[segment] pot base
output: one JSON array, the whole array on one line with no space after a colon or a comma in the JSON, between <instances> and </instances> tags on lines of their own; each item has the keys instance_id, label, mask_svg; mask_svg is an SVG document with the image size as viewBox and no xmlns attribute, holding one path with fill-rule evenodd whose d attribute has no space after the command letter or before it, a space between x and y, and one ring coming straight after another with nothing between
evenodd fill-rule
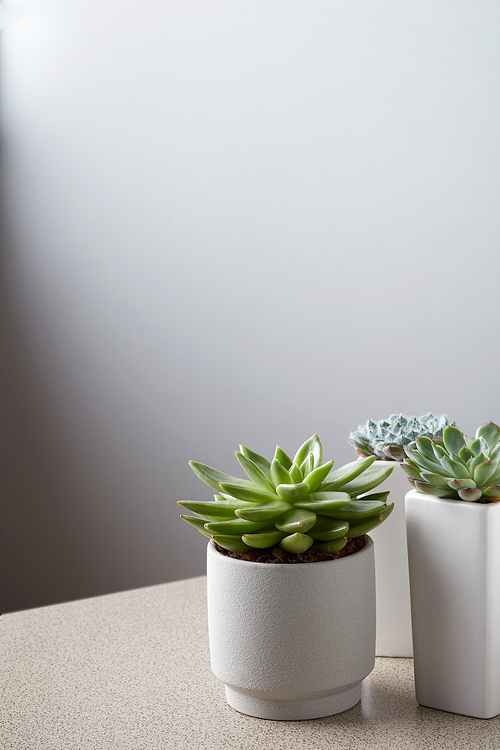
<instances>
[{"instance_id":1,"label":"pot base","mask_svg":"<svg viewBox=\"0 0 500 750\"><path fill-rule=\"evenodd\" d=\"M258 718L276 720L304 720L315 719L333 715L348 710L358 703L361 697L361 682L352 685L326 694L323 692L319 694L302 694L302 698L295 698L291 695L276 693L273 699L268 698L269 693L257 691L241 689L225 685L227 703L240 713Z\"/></svg>"}]
</instances>

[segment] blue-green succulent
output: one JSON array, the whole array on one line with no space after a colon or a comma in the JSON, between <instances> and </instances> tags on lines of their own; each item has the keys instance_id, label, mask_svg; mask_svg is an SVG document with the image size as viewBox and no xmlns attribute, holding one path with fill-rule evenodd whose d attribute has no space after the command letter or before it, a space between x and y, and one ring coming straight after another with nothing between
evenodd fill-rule
<instances>
[{"instance_id":1,"label":"blue-green succulent","mask_svg":"<svg viewBox=\"0 0 500 750\"><path fill-rule=\"evenodd\" d=\"M419 437L405 448L407 457L402 465L412 486L420 492L448 499L487 503L500 500L500 427L492 422L480 426L477 430L474 438L466 436L454 426L448 426L444 429L442 439L430 439L426 437Z\"/></svg>"},{"instance_id":2,"label":"blue-green succulent","mask_svg":"<svg viewBox=\"0 0 500 750\"><path fill-rule=\"evenodd\" d=\"M360 457L374 456L378 459L402 462L405 456L404 446L414 442L417 437L424 436L432 439L442 437L443 429L450 423L446 415L435 416L431 412L420 417L414 416L408 417L402 414L393 414L387 419L376 421L369 420L352 432L349 437L349 441L356 449Z\"/></svg>"},{"instance_id":3,"label":"blue-green succulent","mask_svg":"<svg viewBox=\"0 0 500 750\"><path fill-rule=\"evenodd\" d=\"M241 445L235 456L248 479L241 479L224 473L196 461L189 462L192 469L199 478L216 492L213 501L185 500L178 503L195 515L181 517L220 546L234 552L245 552L250 548L265 549L278 547L292 554L299 554L311 548L326 552L339 552L350 539L364 535L384 521L392 511L394 505L387 505L388 492L368 493L386 479L394 467L370 469L375 456L351 462L334 470L333 461L323 462L323 450L319 437L314 435L301 445L292 460L278 445L271 461Z\"/></svg>"}]
</instances>

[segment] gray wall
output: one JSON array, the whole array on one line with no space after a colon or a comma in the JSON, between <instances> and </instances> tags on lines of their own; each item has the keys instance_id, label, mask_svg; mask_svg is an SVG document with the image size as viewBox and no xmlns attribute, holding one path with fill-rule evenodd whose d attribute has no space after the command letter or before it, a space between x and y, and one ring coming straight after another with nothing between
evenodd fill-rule
<instances>
[{"instance_id":1,"label":"gray wall","mask_svg":"<svg viewBox=\"0 0 500 750\"><path fill-rule=\"evenodd\" d=\"M205 540L179 520L178 498L212 496L191 473L186 462L192 457L231 472L238 468L233 452L240 442L268 454L278 441L289 452L316 430L321 435L327 456L341 463L355 458L346 437L361 422L395 413L448 412L468 433L488 419L500 421L498 397L500 44L500 8L493 0L252 0L22 0L10 4L20 17L2 32L1 93L3 216L2 310L6 396L3 442L0 609L7 611L203 574Z\"/></svg>"}]
</instances>

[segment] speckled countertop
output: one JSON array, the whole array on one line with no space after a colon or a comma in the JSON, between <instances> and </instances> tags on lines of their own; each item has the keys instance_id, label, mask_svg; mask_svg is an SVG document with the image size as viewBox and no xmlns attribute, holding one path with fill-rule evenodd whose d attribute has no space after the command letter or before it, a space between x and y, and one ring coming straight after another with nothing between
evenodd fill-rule
<instances>
[{"instance_id":1,"label":"speckled countertop","mask_svg":"<svg viewBox=\"0 0 500 750\"><path fill-rule=\"evenodd\" d=\"M411 659L378 659L374 672L364 681L362 700L356 707L336 716L304 722L279 722L256 719L238 713L226 705L223 685L211 674L207 639L205 578L196 578L155 587L7 615L0 624L0 637L2 698L0 704L0 747L4 750L180 750L198 748L220 750L328 750L361 748L365 750L462 749L498 750L500 746L500 718L480 720L420 707L414 697Z\"/></svg>"}]
</instances>

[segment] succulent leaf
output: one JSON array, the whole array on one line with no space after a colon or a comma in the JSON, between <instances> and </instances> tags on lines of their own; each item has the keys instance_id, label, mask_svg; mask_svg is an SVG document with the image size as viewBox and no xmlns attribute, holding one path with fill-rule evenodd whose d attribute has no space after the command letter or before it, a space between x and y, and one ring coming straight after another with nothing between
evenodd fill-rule
<instances>
[{"instance_id":1,"label":"succulent leaf","mask_svg":"<svg viewBox=\"0 0 500 750\"><path fill-rule=\"evenodd\" d=\"M382 502L386 503L388 495L390 494L389 491L382 491L384 492L373 493L356 498L357 501L364 502L368 501L373 502Z\"/></svg>"},{"instance_id":2,"label":"succulent leaf","mask_svg":"<svg viewBox=\"0 0 500 750\"><path fill-rule=\"evenodd\" d=\"M461 450L459 454L459 457L461 461L467 463L474 455L474 454L468 447L464 446Z\"/></svg>"},{"instance_id":3,"label":"succulent leaf","mask_svg":"<svg viewBox=\"0 0 500 750\"><path fill-rule=\"evenodd\" d=\"M490 478L488 483L492 485L494 485L500 483L500 463L499 461L499 466L494 475Z\"/></svg>"},{"instance_id":4,"label":"succulent leaf","mask_svg":"<svg viewBox=\"0 0 500 750\"><path fill-rule=\"evenodd\" d=\"M448 478L454 476L458 478L471 478L471 474L469 469L460 461L455 460L451 458L444 456L441 460L442 467L445 471Z\"/></svg>"},{"instance_id":5,"label":"succulent leaf","mask_svg":"<svg viewBox=\"0 0 500 750\"><path fill-rule=\"evenodd\" d=\"M251 460L247 458L240 452L236 451L235 454L238 461L250 480L259 488L270 492L274 492L274 487L271 481L258 466L258 465Z\"/></svg>"},{"instance_id":6,"label":"succulent leaf","mask_svg":"<svg viewBox=\"0 0 500 750\"><path fill-rule=\"evenodd\" d=\"M471 441L467 446L470 450L475 456L481 454L483 445L481 440L480 437L476 439Z\"/></svg>"},{"instance_id":7,"label":"succulent leaf","mask_svg":"<svg viewBox=\"0 0 500 750\"><path fill-rule=\"evenodd\" d=\"M218 522L213 521L205 523L204 527L211 536L214 534L229 535L235 534L240 536L244 533L255 533L267 527L269 524L269 520L259 521L251 521L238 517L224 521Z\"/></svg>"},{"instance_id":8,"label":"succulent leaf","mask_svg":"<svg viewBox=\"0 0 500 750\"><path fill-rule=\"evenodd\" d=\"M282 515L290 509L290 505L276 497L274 500L269 500L254 506L242 509L237 509L235 512L238 517L246 520L255 521L269 521Z\"/></svg>"},{"instance_id":9,"label":"succulent leaf","mask_svg":"<svg viewBox=\"0 0 500 750\"><path fill-rule=\"evenodd\" d=\"M321 442L317 434L315 434L302 444L295 455L293 462L300 466L309 455L311 452L313 455L313 465L311 469L321 465L323 453Z\"/></svg>"},{"instance_id":10,"label":"succulent leaf","mask_svg":"<svg viewBox=\"0 0 500 750\"><path fill-rule=\"evenodd\" d=\"M314 468L314 457L312 453L310 453L303 462L300 466L301 471L304 477L310 473L311 473Z\"/></svg>"},{"instance_id":11,"label":"succulent leaf","mask_svg":"<svg viewBox=\"0 0 500 750\"><path fill-rule=\"evenodd\" d=\"M289 473L277 458L274 458L271 464L271 477L274 487L284 484L293 484L293 480Z\"/></svg>"},{"instance_id":12,"label":"succulent leaf","mask_svg":"<svg viewBox=\"0 0 500 750\"><path fill-rule=\"evenodd\" d=\"M443 439L446 450L450 453L458 455L465 446L465 440L463 434L455 426L447 426L443 432Z\"/></svg>"},{"instance_id":13,"label":"succulent leaf","mask_svg":"<svg viewBox=\"0 0 500 750\"><path fill-rule=\"evenodd\" d=\"M370 469L366 471L361 475L357 477L353 480L341 486L341 491L346 492L353 497L368 492L383 482L392 472L394 467L389 465L387 468L382 468Z\"/></svg>"},{"instance_id":14,"label":"succulent leaf","mask_svg":"<svg viewBox=\"0 0 500 750\"><path fill-rule=\"evenodd\" d=\"M500 500L500 485L494 484L496 485L490 485L483 490L483 495L488 498L492 500Z\"/></svg>"},{"instance_id":15,"label":"succulent leaf","mask_svg":"<svg viewBox=\"0 0 500 750\"><path fill-rule=\"evenodd\" d=\"M282 549L294 554L300 554L306 551L314 544L314 540L309 535L298 533L297 533L284 537L281 541L279 545Z\"/></svg>"},{"instance_id":16,"label":"succulent leaf","mask_svg":"<svg viewBox=\"0 0 500 750\"><path fill-rule=\"evenodd\" d=\"M479 487L483 487L487 485L488 481L493 477L498 467L498 461L488 461L490 460L484 462L477 465L474 469L473 477L475 482Z\"/></svg>"},{"instance_id":17,"label":"succulent leaf","mask_svg":"<svg viewBox=\"0 0 500 750\"><path fill-rule=\"evenodd\" d=\"M470 460L468 464L469 471L472 476L476 467L488 460L487 456L481 452Z\"/></svg>"},{"instance_id":18,"label":"succulent leaf","mask_svg":"<svg viewBox=\"0 0 500 750\"><path fill-rule=\"evenodd\" d=\"M271 478L270 469L270 464L269 460L257 453L240 444L240 452L248 459L257 465L269 480Z\"/></svg>"},{"instance_id":19,"label":"succulent leaf","mask_svg":"<svg viewBox=\"0 0 500 750\"><path fill-rule=\"evenodd\" d=\"M453 479L455 480L447 479L447 485L452 489L458 491L459 489L474 488L476 487L474 480L470 479Z\"/></svg>"},{"instance_id":20,"label":"succulent leaf","mask_svg":"<svg viewBox=\"0 0 500 750\"><path fill-rule=\"evenodd\" d=\"M430 484L426 483L422 481L414 481L414 487L419 491L428 494L444 498L452 498L456 497L456 493L450 489L449 491L439 488L437 488Z\"/></svg>"},{"instance_id":21,"label":"succulent leaf","mask_svg":"<svg viewBox=\"0 0 500 750\"><path fill-rule=\"evenodd\" d=\"M416 442L418 450L425 456L431 460L431 461L435 461L436 457L433 448L433 444L431 440L427 437L422 436L416 438Z\"/></svg>"},{"instance_id":22,"label":"succulent leaf","mask_svg":"<svg viewBox=\"0 0 500 750\"><path fill-rule=\"evenodd\" d=\"M322 543L316 544L315 547L318 551L333 553L341 551L346 545L348 540L346 536L343 536L333 540Z\"/></svg>"},{"instance_id":23,"label":"succulent leaf","mask_svg":"<svg viewBox=\"0 0 500 750\"><path fill-rule=\"evenodd\" d=\"M433 450L435 457L439 461L443 456L447 455L446 450L444 447L444 445L439 443L439 441L435 441L433 444ZM464 460L462 455L459 456ZM464 448L463 450L469 450L465 448Z\"/></svg>"},{"instance_id":24,"label":"succulent leaf","mask_svg":"<svg viewBox=\"0 0 500 750\"><path fill-rule=\"evenodd\" d=\"M208 532L205 528L203 519L195 516L191 516L181 515L180 517L189 524L196 528L199 532L208 537L212 537L212 534Z\"/></svg>"},{"instance_id":25,"label":"succulent leaf","mask_svg":"<svg viewBox=\"0 0 500 750\"><path fill-rule=\"evenodd\" d=\"M309 474L304 477L304 482L310 487L310 492L314 492L326 478L330 472L333 466L333 460L317 468L312 470Z\"/></svg>"},{"instance_id":26,"label":"succulent leaf","mask_svg":"<svg viewBox=\"0 0 500 750\"><path fill-rule=\"evenodd\" d=\"M500 427L491 421L484 424L479 427L476 432L476 438L483 438L487 444L490 450L494 449L500 441Z\"/></svg>"},{"instance_id":27,"label":"succulent leaf","mask_svg":"<svg viewBox=\"0 0 500 750\"><path fill-rule=\"evenodd\" d=\"M241 536L223 535L216 535L212 537L214 542L220 546L230 551L239 553L247 551L248 547L242 540Z\"/></svg>"},{"instance_id":28,"label":"succulent leaf","mask_svg":"<svg viewBox=\"0 0 500 750\"><path fill-rule=\"evenodd\" d=\"M464 489L459 489L458 494L461 499L466 501L473 502L479 500L482 496L482 490L478 488L468 488Z\"/></svg>"},{"instance_id":29,"label":"succulent leaf","mask_svg":"<svg viewBox=\"0 0 500 750\"><path fill-rule=\"evenodd\" d=\"M253 485L249 488L231 484L220 483L220 488L227 494L238 500L254 503L261 503L267 501L276 501L278 499L275 493L270 492L258 489Z\"/></svg>"},{"instance_id":30,"label":"succulent leaf","mask_svg":"<svg viewBox=\"0 0 500 750\"><path fill-rule=\"evenodd\" d=\"M391 444L383 445L381 449L385 455L390 460L400 462L402 461L405 455L403 447L401 446Z\"/></svg>"},{"instance_id":31,"label":"succulent leaf","mask_svg":"<svg viewBox=\"0 0 500 750\"><path fill-rule=\"evenodd\" d=\"M413 460L415 464L416 464L423 469L432 473L443 473L443 467L440 461L441 461L448 456L444 456L439 462L437 459L431 460L419 453L418 449L414 449L406 448L406 452L409 458Z\"/></svg>"},{"instance_id":32,"label":"succulent leaf","mask_svg":"<svg viewBox=\"0 0 500 750\"><path fill-rule=\"evenodd\" d=\"M392 512L394 508L394 502L381 511L379 515L371 516L356 524L351 524L347 532L346 533L347 539L358 537L368 533L379 526Z\"/></svg>"},{"instance_id":33,"label":"succulent leaf","mask_svg":"<svg viewBox=\"0 0 500 750\"><path fill-rule=\"evenodd\" d=\"M401 467L403 470L410 478L420 480L421 476L421 473L414 463L410 459L406 459L402 462Z\"/></svg>"},{"instance_id":34,"label":"succulent leaf","mask_svg":"<svg viewBox=\"0 0 500 750\"><path fill-rule=\"evenodd\" d=\"M304 478L304 476L299 466L298 466L294 463L292 463L292 465L289 471L292 479L295 484L298 484L302 482Z\"/></svg>"},{"instance_id":35,"label":"succulent leaf","mask_svg":"<svg viewBox=\"0 0 500 750\"><path fill-rule=\"evenodd\" d=\"M349 528L349 522L323 517L318 517L315 523L308 533L314 540L325 541L329 541L343 537Z\"/></svg>"},{"instance_id":36,"label":"succulent leaf","mask_svg":"<svg viewBox=\"0 0 500 750\"><path fill-rule=\"evenodd\" d=\"M199 462L193 461L189 461L189 465L193 471L202 481L213 489L217 491L219 490L219 484L222 482L244 487L252 487L253 483L247 480L240 479L219 471Z\"/></svg>"},{"instance_id":37,"label":"succulent leaf","mask_svg":"<svg viewBox=\"0 0 500 750\"><path fill-rule=\"evenodd\" d=\"M206 501L188 500L178 501L179 505L194 513L203 517L206 516L213 518L226 517L234 517L235 510L246 507L251 508L256 504L237 500L213 502Z\"/></svg>"},{"instance_id":38,"label":"succulent leaf","mask_svg":"<svg viewBox=\"0 0 500 750\"><path fill-rule=\"evenodd\" d=\"M361 520L368 517L380 515L386 507L386 502L374 501L353 500L350 504L338 510L336 514L336 517L350 522L350 527L356 520L362 521Z\"/></svg>"},{"instance_id":39,"label":"succulent leaf","mask_svg":"<svg viewBox=\"0 0 500 750\"><path fill-rule=\"evenodd\" d=\"M421 477L426 483L430 484L436 488L441 489L445 489L447 490L450 486L449 481L444 476L427 472L421 472ZM464 481L471 481L469 480L461 480Z\"/></svg>"},{"instance_id":40,"label":"succulent leaf","mask_svg":"<svg viewBox=\"0 0 500 750\"><path fill-rule=\"evenodd\" d=\"M317 515L313 512L297 508L293 508L278 518L275 524L277 529L289 535L296 532L307 533L312 529L317 521Z\"/></svg>"},{"instance_id":41,"label":"succulent leaf","mask_svg":"<svg viewBox=\"0 0 500 750\"><path fill-rule=\"evenodd\" d=\"M289 471L293 463L291 458L282 450L280 446L276 446L275 454L274 455L274 459L277 459L284 468Z\"/></svg>"},{"instance_id":42,"label":"succulent leaf","mask_svg":"<svg viewBox=\"0 0 500 750\"><path fill-rule=\"evenodd\" d=\"M217 516L213 515L205 514L201 512L197 512L196 515L204 524L208 522L221 522L228 519L228 516Z\"/></svg>"},{"instance_id":43,"label":"succulent leaf","mask_svg":"<svg viewBox=\"0 0 500 750\"><path fill-rule=\"evenodd\" d=\"M359 476L361 474L376 460L376 456L370 456L364 459L359 459L348 463L329 473L321 490L328 491L334 491L338 489L343 485Z\"/></svg>"},{"instance_id":44,"label":"succulent leaf","mask_svg":"<svg viewBox=\"0 0 500 750\"><path fill-rule=\"evenodd\" d=\"M311 494L295 503L295 507L311 511L319 515L329 517L340 518L337 513L351 502L351 498L347 493L339 492L318 492Z\"/></svg>"},{"instance_id":45,"label":"succulent leaf","mask_svg":"<svg viewBox=\"0 0 500 750\"><path fill-rule=\"evenodd\" d=\"M243 534L241 538L245 544L251 547L259 549L265 549L277 545L285 536L282 532L276 530L265 533Z\"/></svg>"},{"instance_id":46,"label":"succulent leaf","mask_svg":"<svg viewBox=\"0 0 500 750\"><path fill-rule=\"evenodd\" d=\"M279 497L283 500L291 504L295 504L296 501L307 496L310 491L309 485L304 482L295 485L287 484L282 484L277 486L276 491Z\"/></svg>"}]
</instances>

